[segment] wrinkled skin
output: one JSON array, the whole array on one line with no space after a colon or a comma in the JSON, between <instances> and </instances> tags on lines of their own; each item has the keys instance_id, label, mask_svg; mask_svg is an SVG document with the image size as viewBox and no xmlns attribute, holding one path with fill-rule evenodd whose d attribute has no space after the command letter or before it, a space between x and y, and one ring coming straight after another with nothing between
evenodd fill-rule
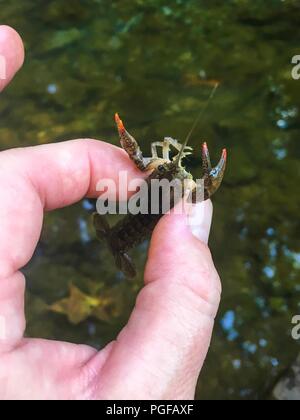
<instances>
[{"instance_id":1,"label":"wrinkled skin","mask_svg":"<svg viewBox=\"0 0 300 420\"><path fill-rule=\"evenodd\" d=\"M196 206L192 217L200 221L192 231L187 227L185 215L166 215L160 220L153 234L145 274L145 286L140 293L129 321L116 340L99 352L87 346L24 338L25 323L24 302L25 279L19 270L30 261L40 235L44 212L70 205L87 196L96 196L95 185L101 177L117 179L119 170L127 170L129 179L142 176L122 150L106 143L87 139L23 149L0 152L0 317L1 323L0 352L0 399L170 399L193 398L198 377L208 350L215 317L219 303L221 286L207 246L213 206L209 200ZM21 38L10 28L0 25L0 53L7 58L7 80L0 80L0 91L6 86L23 63L24 52Z\"/></svg>"}]
</instances>

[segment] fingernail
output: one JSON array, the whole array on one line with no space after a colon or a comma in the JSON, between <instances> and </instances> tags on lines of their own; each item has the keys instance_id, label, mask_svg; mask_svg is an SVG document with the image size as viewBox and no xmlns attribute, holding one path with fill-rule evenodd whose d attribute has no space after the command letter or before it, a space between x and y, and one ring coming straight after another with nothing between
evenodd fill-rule
<instances>
[{"instance_id":1,"label":"fingernail","mask_svg":"<svg viewBox=\"0 0 300 420\"><path fill-rule=\"evenodd\" d=\"M193 205L190 210L188 216L188 224L191 231L194 236L201 241L206 244L208 243L211 225L212 220L213 208L211 200L206 200L206 201Z\"/></svg>"}]
</instances>

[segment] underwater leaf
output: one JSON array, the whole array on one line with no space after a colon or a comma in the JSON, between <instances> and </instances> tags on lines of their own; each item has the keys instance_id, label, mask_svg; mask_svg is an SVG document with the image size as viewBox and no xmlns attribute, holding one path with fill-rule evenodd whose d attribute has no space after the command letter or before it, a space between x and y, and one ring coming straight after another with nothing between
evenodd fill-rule
<instances>
[{"instance_id":1,"label":"underwater leaf","mask_svg":"<svg viewBox=\"0 0 300 420\"><path fill-rule=\"evenodd\" d=\"M112 318L118 317L120 313L119 306L119 296L111 291L104 291L95 297L84 293L78 288L72 284L70 286L70 293L68 297L58 301L48 307L49 309L54 312L66 315L71 323L76 325L85 320L89 317L93 316L102 321L108 322Z\"/></svg>"},{"instance_id":2,"label":"underwater leaf","mask_svg":"<svg viewBox=\"0 0 300 420\"><path fill-rule=\"evenodd\" d=\"M49 309L55 312L66 315L71 323L78 324L83 321L90 316L93 309L98 303L97 299L84 294L82 291L72 284L70 286L70 293L69 297L63 299L51 305Z\"/></svg>"}]
</instances>

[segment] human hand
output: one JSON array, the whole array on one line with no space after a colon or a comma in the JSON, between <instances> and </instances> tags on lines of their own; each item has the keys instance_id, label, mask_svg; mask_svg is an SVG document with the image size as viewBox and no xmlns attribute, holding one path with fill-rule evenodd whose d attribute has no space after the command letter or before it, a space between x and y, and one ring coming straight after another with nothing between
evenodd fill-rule
<instances>
[{"instance_id":1,"label":"human hand","mask_svg":"<svg viewBox=\"0 0 300 420\"><path fill-rule=\"evenodd\" d=\"M145 286L140 293L129 321L116 340L99 352L87 346L24 338L25 323L24 308L25 279L20 270L31 258L40 236L44 212L70 205L85 197L96 197L96 183L103 177L117 180L119 171L127 170L129 180L142 176L122 150L104 142L85 139L21 149L13 149L0 153L0 221L1 225L0 248L0 399L193 399L197 379L208 350L215 317L219 303L221 287L207 244L212 214L212 206L210 201L199 204L194 209L194 218L200 220L193 235L186 222L186 215L166 214L156 227L152 237L145 273ZM7 79L0 81L0 90L4 88L23 63L23 44L16 32L6 26L0 26L0 54L6 58Z\"/></svg>"}]
</instances>

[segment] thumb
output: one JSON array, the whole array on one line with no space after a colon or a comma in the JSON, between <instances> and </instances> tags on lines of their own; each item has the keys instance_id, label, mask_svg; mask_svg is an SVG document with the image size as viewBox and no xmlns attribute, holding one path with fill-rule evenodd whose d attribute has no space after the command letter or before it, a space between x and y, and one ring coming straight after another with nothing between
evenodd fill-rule
<instances>
[{"instance_id":1,"label":"thumb","mask_svg":"<svg viewBox=\"0 0 300 420\"><path fill-rule=\"evenodd\" d=\"M139 294L134 310L128 323L119 336L107 361L103 372L101 389L107 391L110 398L135 399L193 399L198 376L209 347L215 317L219 304L221 287L220 281L207 246L204 242L208 239L212 215L212 205L210 201L195 205L190 220L192 227L187 225L187 215L172 214L164 216L156 227L152 237L145 274L145 286ZM118 390L118 383L122 383L122 389Z\"/></svg>"}]
</instances>

